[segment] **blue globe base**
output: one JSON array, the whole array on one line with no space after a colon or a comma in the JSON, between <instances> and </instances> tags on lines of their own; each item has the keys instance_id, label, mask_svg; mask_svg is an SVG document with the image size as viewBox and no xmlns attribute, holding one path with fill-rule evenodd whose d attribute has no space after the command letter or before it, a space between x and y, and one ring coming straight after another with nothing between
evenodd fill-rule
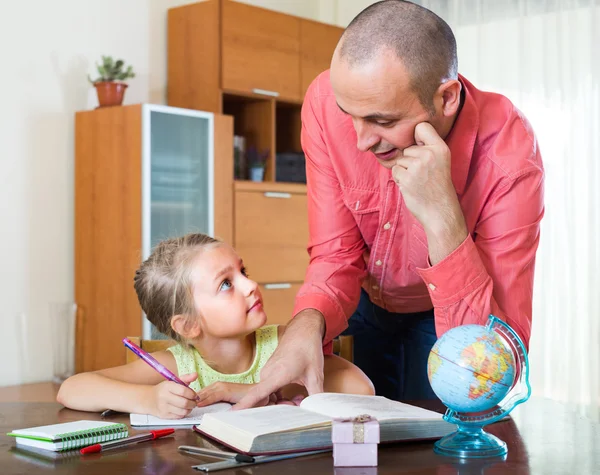
<instances>
[{"instance_id":1,"label":"blue globe base","mask_svg":"<svg viewBox=\"0 0 600 475\"><path fill-rule=\"evenodd\" d=\"M434 451L441 455L463 458L483 458L503 456L507 454L507 446L505 442L493 435L485 432L481 426L463 426L459 425L457 431L447 435L434 444Z\"/></svg>"}]
</instances>

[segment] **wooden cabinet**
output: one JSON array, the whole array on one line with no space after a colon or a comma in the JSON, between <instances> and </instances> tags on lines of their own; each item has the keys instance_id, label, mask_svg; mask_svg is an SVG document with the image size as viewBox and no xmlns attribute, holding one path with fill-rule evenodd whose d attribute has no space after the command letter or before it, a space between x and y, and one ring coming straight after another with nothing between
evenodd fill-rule
<instances>
[{"instance_id":1,"label":"wooden cabinet","mask_svg":"<svg viewBox=\"0 0 600 475\"><path fill-rule=\"evenodd\" d=\"M330 60L343 29L333 26L229 0L207 0L169 9L168 14L168 88L167 93L169 105L218 112L222 112L220 99L223 93L261 94L282 100L301 103L308 85L320 73L329 68Z\"/></svg>"},{"instance_id":2,"label":"wooden cabinet","mask_svg":"<svg viewBox=\"0 0 600 475\"><path fill-rule=\"evenodd\" d=\"M306 186L297 184L236 182L234 186L235 190L234 213L234 245L242 258L251 278L260 284L269 323L286 323L292 316L295 296L304 279L309 260L306 248L308 240L308 225L306 203Z\"/></svg>"},{"instance_id":3,"label":"wooden cabinet","mask_svg":"<svg viewBox=\"0 0 600 475\"><path fill-rule=\"evenodd\" d=\"M318 74L329 68L330 60L343 29L338 27L280 13L230 0L208 0L168 9L168 84L167 95L169 105L226 114L234 117L235 134L245 137L247 149L253 147L268 154L265 172L265 182L291 180L281 172L278 179L276 155L280 153L293 153L301 157L300 131L301 127L301 107L306 88Z\"/></svg>"},{"instance_id":4,"label":"wooden cabinet","mask_svg":"<svg viewBox=\"0 0 600 475\"><path fill-rule=\"evenodd\" d=\"M300 25L300 77L301 95L303 97L311 82L322 72L329 69L333 53L344 30L335 26L308 20L301 20Z\"/></svg>"},{"instance_id":5,"label":"wooden cabinet","mask_svg":"<svg viewBox=\"0 0 600 475\"><path fill-rule=\"evenodd\" d=\"M151 248L164 238L196 231L217 235L230 243L233 238L233 197L232 118L199 111L144 104L83 111L76 114L75 149L75 297L78 307L76 354L76 372L91 371L123 364L125 355L121 341L123 337L141 335L145 338L156 338L149 323L143 316L133 286L133 277L142 260L148 257Z\"/></svg>"},{"instance_id":6,"label":"wooden cabinet","mask_svg":"<svg viewBox=\"0 0 600 475\"><path fill-rule=\"evenodd\" d=\"M223 1L222 6L222 26L221 41L222 49L221 88L227 90L269 94L278 97L301 100L299 55L300 49L300 19L292 16L231 1Z\"/></svg>"},{"instance_id":7,"label":"wooden cabinet","mask_svg":"<svg viewBox=\"0 0 600 475\"><path fill-rule=\"evenodd\" d=\"M291 319L295 301L295 297L302 283L294 283L282 282L278 283L263 284L259 285L263 298L263 305L268 317L268 324L285 324Z\"/></svg>"},{"instance_id":8,"label":"wooden cabinet","mask_svg":"<svg viewBox=\"0 0 600 475\"><path fill-rule=\"evenodd\" d=\"M167 66L168 85L167 92L167 101L170 106L201 110L217 113L221 113L220 73L221 65L221 50L219 38L220 32L220 1L213 0L170 9L168 13Z\"/></svg>"},{"instance_id":9,"label":"wooden cabinet","mask_svg":"<svg viewBox=\"0 0 600 475\"><path fill-rule=\"evenodd\" d=\"M328 68L335 48L342 33L342 28L272 11L231 0L208 0L168 9L168 103L175 106L222 113L233 117L235 135L243 137L246 149L254 148L262 152L268 151L263 184L244 181L245 173L234 185L232 193L234 229L232 243L244 260L252 277L263 287L269 321L284 322L291 317L295 294L303 281L309 260L306 248L308 243L308 226L305 185L281 182L296 179L302 172L295 174L294 159L302 160L301 133L301 109L305 91L314 78ZM290 164L287 174L277 167L277 154Z\"/></svg>"},{"instance_id":10,"label":"wooden cabinet","mask_svg":"<svg viewBox=\"0 0 600 475\"><path fill-rule=\"evenodd\" d=\"M296 193L277 191L245 191L237 189L235 193L235 205L234 236L235 246L252 276L258 283L277 282L302 281L308 264L308 258L306 247L308 240L308 225L305 193Z\"/></svg>"}]
</instances>

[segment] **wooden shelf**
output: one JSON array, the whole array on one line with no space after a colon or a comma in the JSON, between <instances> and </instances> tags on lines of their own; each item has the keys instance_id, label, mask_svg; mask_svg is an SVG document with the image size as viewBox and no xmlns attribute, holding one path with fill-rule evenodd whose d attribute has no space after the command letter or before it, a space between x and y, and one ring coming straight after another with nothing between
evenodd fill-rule
<instances>
[{"instance_id":1,"label":"wooden shelf","mask_svg":"<svg viewBox=\"0 0 600 475\"><path fill-rule=\"evenodd\" d=\"M261 153L268 150L269 154L265 171L265 180L274 181L275 163L274 159L275 141L275 103L273 99L265 96L249 95L237 95L228 93L223 95L223 102L222 109L224 114L234 116L234 134L245 137L247 151L250 147L254 147Z\"/></svg>"},{"instance_id":2,"label":"wooden shelf","mask_svg":"<svg viewBox=\"0 0 600 475\"><path fill-rule=\"evenodd\" d=\"M284 105L293 106L300 106L303 104L303 100L283 98L284 97L276 97L276 103L279 105L286 106Z\"/></svg>"},{"instance_id":3,"label":"wooden shelf","mask_svg":"<svg viewBox=\"0 0 600 475\"><path fill-rule=\"evenodd\" d=\"M277 182L256 182L241 180L234 181L234 191L245 191L268 192L276 192L300 194L306 194L306 184Z\"/></svg>"},{"instance_id":4,"label":"wooden shelf","mask_svg":"<svg viewBox=\"0 0 600 475\"><path fill-rule=\"evenodd\" d=\"M273 99L278 103L292 105L296 105L301 106L303 102L303 99L297 98L286 97L278 95L263 94L259 93L245 91L241 90L227 89L223 89L222 92L223 95L242 97L250 99L264 100L265 99Z\"/></svg>"},{"instance_id":5,"label":"wooden shelf","mask_svg":"<svg viewBox=\"0 0 600 475\"><path fill-rule=\"evenodd\" d=\"M276 153L289 152L302 152L301 139L301 105L286 103L277 101L275 110L276 134L275 148Z\"/></svg>"}]
</instances>

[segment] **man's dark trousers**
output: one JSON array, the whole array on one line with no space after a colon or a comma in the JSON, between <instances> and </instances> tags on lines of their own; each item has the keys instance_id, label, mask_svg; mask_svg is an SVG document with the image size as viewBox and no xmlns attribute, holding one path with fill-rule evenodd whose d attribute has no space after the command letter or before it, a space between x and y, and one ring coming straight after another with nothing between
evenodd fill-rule
<instances>
[{"instance_id":1,"label":"man's dark trousers","mask_svg":"<svg viewBox=\"0 0 600 475\"><path fill-rule=\"evenodd\" d=\"M433 309L428 311L408 314L392 313L372 303L367 293L361 289L361 295L358 307L348 322L350 326L341 334L354 336L354 364L361 368L374 384L377 394L395 400L424 400L437 399L429 383L427 375L427 362L430 351L436 339Z\"/></svg>"}]
</instances>

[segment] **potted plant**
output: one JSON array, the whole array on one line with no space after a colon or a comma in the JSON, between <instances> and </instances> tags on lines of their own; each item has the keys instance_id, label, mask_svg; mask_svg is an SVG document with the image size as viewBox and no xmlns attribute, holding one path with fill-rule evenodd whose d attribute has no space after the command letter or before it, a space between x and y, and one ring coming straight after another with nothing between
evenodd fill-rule
<instances>
[{"instance_id":1,"label":"potted plant","mask_svg":"<svg viewBox=\"0 0 600 475\"><path fill-rule=\"evenodd\" d=\"M269 151L268 149L262 152L258 152L257 147L251 146L248 150L247 155L247 159L249 174L250 181L261 182L264 180L264 174L267 161L269 155Z\"/></svg>"},{"instance_id":2,"label":"potted plant","mask_svg":"<svg viewBox=\"0 0 600 475\"><path fill-rule=\"evenodd\" d=\"M96 64L100 77L94 80L88 75L89 81L95 86L97 93L100 107L121 105L122 103L125 90L128 86L123 80L135 77L132 66L128 66L124 71L124 61L120 59L115 62L111 56L102 56L102 64Z\"/></svg>"}]
</instances>

